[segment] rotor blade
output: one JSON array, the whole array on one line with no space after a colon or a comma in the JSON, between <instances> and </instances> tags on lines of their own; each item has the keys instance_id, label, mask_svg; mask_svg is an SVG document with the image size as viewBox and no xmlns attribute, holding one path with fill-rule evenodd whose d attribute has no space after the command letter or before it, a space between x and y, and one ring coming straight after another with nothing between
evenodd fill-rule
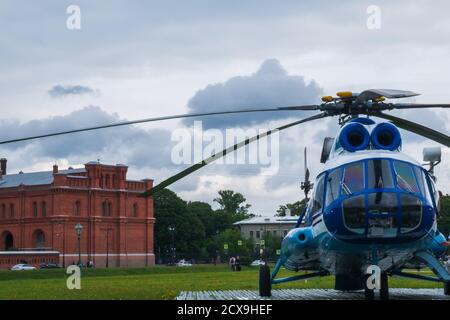
<instances>
[{"instance_id":1,"label":"rotor blade","mask_svg":"<svg viewBox=\"0 0 450 320\"><path fill-rule=\"evenodd\" d=\"M359 94L355 101L358 103L366 102L377 98L383 97L391 99L402 98L410 97L420 95L417 93L415 93L411 91L397 90L393 89L371 89L363 91Z\"/></svg>"},{"instance_id":2,"label":"rotor blade","mask_svg":"<svg viewBox=\"0 0 450 320\"><path fill-rule=\"evenodd\" d=\"M395 109L406 109L425 108L450 108L450 104L425 104L407 103L396 103L391 106Z\"/></svg>"},{"instance_id":3,"label":"rotor blade","mask_svg":"<svg viewBox=\"0 0 450 320\"><path fill-rule=\"evenodd\" d=\"M137 120L120 122L104 125L68 130L25 137L8 140L0 141L0 145L5 144L36 139L68 134L101 129L123 126L135 124L159 121L175 119L197 117L242 113L261 112L267 112L297 110L317 110L319 106L315 105L305 105L303 106L275 107L271 108L261 108L249 109L233 110L213 112L199 113L185 114L169 116L141 119Z\"/></svg>"},{"instance_id":4,"label":"rotor blade","mask_svg":"<svg viewBox=\"0 0 450 320\"><path fill-rule=\"evenodd\" d=\"M442 144L450 148L450 137L442 133L437 131L414 122L408 120L383 113L380 112L374 115L377 117L383 118L391 121L400 128L404 129L422 136Z\"/></svg>"},{"instance_id":5,"label":"rotor blade","mask_svg":"<svg viewBox=\"0 0 450 320\"><path fill-rule=\"evenodd\" d=\"M281 126L277 128L247 139L236 144L213 155L206 159L201 161L171 177L163 181L156 186L144 192L141 196L151 196L157 192L165 188L175 182L194 172L212 162L240 148L260 139L270 135L276 132L289 128L296 125L315 120L327 117L328 115L325 113L321 113L316 115Z\"/></svg>"}]
</instances>

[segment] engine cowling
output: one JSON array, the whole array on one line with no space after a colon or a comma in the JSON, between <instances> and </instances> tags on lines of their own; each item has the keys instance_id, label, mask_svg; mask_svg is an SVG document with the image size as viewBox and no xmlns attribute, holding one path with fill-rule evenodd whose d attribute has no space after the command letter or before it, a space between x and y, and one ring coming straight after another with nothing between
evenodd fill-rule
<instances>
[{"instance_id":1,"label":"engine cowling","mask_svg":"<svg viewBox=\"0 0 450 320\"><path fill-rule=\"evenodd\" d=\"M370 135L365 126L359 123L353 122L354 123L349 123L345 126L343 128L340 133L339 138L339 142L342 147L349 152L353 152L366 149L368 148L370 140Z\"/></svg>"},{"instance_id":2,"label":"engine cowling","mask_svg":"<svg viewBox=\"0 0 450 320\"><path fill-rule=\"evenodd\" d=\"M372 145L374 149L389 150L391 151L396 150L401 146L401 136L399 131L396 126L390 123L386 122L384 123L379 123L372 131L371 135L371 139Z\"/></svg>"}]
</instances>

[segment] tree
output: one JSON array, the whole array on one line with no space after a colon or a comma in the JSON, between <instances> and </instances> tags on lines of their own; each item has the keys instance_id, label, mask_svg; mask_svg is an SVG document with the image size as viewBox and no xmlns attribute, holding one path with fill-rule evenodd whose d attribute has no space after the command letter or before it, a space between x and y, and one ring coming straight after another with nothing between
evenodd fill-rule
<instances>
[{"instance_id":1,"label":"tree","mask_svg":"<svg viewBox=\"0 0 450 320\"><path fill-rule=\"evenodd\" d=\"M233 214L248 215L248 210L252 205L243 203L246 202L246 198L240 193L229 190L221 190L218 192L220 197L214 199L213 201L218 203L220 205L221 209L229 213Z\"/></svg>"},{"instance_id":2,"label":"tree","mask_svg":"<svg viewBox=\"0 0 450 320\"><path fill-rule=\"evenodd\" d=\"M450 195L446 194L440 198L440 203L441 209L439 213L438 222L438 227L439 231L443 233L446 238L449 236L450 232Z\"/></svg>"},{"instance_id":3,"label":"tree","mask_svg":"<svg viewBox=\"0 0 450 320\"><path fill-rule=\"evenodd\" d=\"M205 235L205 230L203 224L197 215L188 210L187 203L170 190L165 189L154 195L154 209L156 222L155 225L155 250L158 255L168 259L172 254L172 247L176 247L176 252L177 258L193 258L198 259L201 255L204 249ZM168 228L175 228L172 231Z\"/></svg>"},{"instance_id":4,"label":"tree","mask_svg":"<svg viewBox=\"0 0 450 320\"><path fill-rule=\"evenodd\" d=\"M228 229L215 237L215 244L221 257L227 259L232 256L237 257L235 256L240 256L241 263L246 264L250 262L251 257L254 245L252 241L243 238L241 234L238 230L234 229ZM228 249L225 249L224 245L228 245Z\"/></svg>"},{"instance_id":5,"label":"tree","mask_svg":"<svg viewBox=\"0 0 450 320\"><path fill-rule=\"evenodd\" d=\"M269 232L265 232L263 236L264 242L265 240L264 250L264 254L266 259L271 261L275 261L278 259L277 250L281 250L282 237L277 235L273 235L273 234Z\"/></svg>"},{"instance_id":6,"label":"tree","mask_svg":"<svg viewBox=\"0 0 450 320\"><path fill-rule=\"evenodd\" d=\"M292 203L289 203L285 205L280 205L276 215L276 216L283 217L287 215L288 210L290 210L290 214L298 216L302 213L307 204L307 200L305 197L303 200Z\"/></svg>"}]
</instances>

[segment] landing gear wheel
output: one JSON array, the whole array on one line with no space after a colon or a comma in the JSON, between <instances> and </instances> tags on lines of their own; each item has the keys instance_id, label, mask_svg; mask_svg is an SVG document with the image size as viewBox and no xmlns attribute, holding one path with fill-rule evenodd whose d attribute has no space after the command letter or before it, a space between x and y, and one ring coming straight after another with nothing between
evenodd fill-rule
<instances>
[{"instance_id":1,"label":"landing gear wheel","mask_svg":"<svg viewBox=\"0 0 450 320\"><path fill-rule=\"evenodd\" d=\"M446 295L450 295L450 282L448 281L446 282L444 282L444 294Z\"/></svg>"},{"instance_id":2,"label":"landing gear wheel","mask_svg":"<svg viewBox=\"0 0 450 320\"><path fill-rule=\"evenodd\" d=\"M259 275L259 295L262 297L270 297L271 295L271 279L270 268L265 264L260 266Z\"/></svg>"},{"instance_id":3,"label":"landing gear wheel","mask_svg":"<svg viewBox=\"0 0 450 320\"><path fill-rule=\"evenodd\" d=\"M381 287L380 288L380 299L383 300L389 300L389 293L388 280L388 276L385 272L381 274L380 282Z\"/></svg>"}]
</instances>

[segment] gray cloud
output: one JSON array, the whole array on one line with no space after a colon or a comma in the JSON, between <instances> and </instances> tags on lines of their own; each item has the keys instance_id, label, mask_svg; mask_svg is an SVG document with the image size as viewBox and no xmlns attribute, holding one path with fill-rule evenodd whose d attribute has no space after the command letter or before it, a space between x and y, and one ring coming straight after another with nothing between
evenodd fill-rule
<instances>
[{"instance_id":1,"label":"gray cloud","mask_svg":"<svg viewBox=\"0 0 450 320\"><path fill-rule=\"evenodd\" d=\"M223 83L211 84L196 93L188 102L188 107L191 113L196 113L247 108L287 106L318 103L322 91L315 81L306 82L303 76L289 75L277 59L269 59L264 61L258 70L250 76L239 76L233 77ZM253 125L267 121L295 117L305 117L311 113L288 111L286 112L271 112L217 116L202 119L204 128L221 128ZM190 125L193 119L185 119L184 124Z\"/></svg>"},{"instance_id":2,"label":"gray cloud","mask_svg":"<svg viewBox=\"0 0 450 320\"><path fill-rule=\"evenodd\" d=\"M170 139L171 135L170 131L161 129L153 129L145 130L135 126L119 127L73 134L3 145L0 150L3 156L21 149L26 150L27 158L37 162L45 158L56 159L66 158L70 161L85 162L99 158L109 163L126 163L139 168L146 167L152 167L160 169L174 167L170 162L171 143ZM110 114L95 106L90 106L63 116L54 117L21 123L16 120L0 120L0 134L5 141L12 138L31 136L53 132L116 122L120 120L118 114Z\"/></svg>"},{"instance_id":3,"label":"gray cloud","mask_svg":"<svg viewBox=\"0 0 450 320\"><path fill-rule=\"evenodd\" d=\"M96 92L95 90L87 86L77 85L65 85L67 86L59 85L54 85L48 92L48 94L52 97L60 97L70 95L92 94Z\"/></svg>"}]
</instances>

